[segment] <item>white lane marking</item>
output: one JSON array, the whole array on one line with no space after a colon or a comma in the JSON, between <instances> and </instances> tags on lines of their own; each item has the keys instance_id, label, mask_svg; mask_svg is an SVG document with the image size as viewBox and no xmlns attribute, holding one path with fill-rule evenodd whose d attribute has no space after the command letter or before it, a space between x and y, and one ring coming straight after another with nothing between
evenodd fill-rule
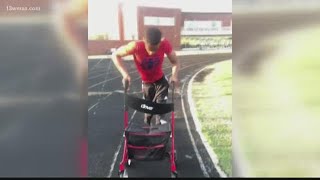
<instances>
[{"instance_id":1,"label":"white lane marking","mask_svg":"<svg viewBox=\"0 0 320 180\"><path fill-rule=\"evenodd\" d=\"M195 143L195 141L193 137L191 132L190 127L186 113L185 107L184 104L183 96L182 95L180 96L181 100L182 108L184 116L185 121L187 128L190 139L192 143L193 148L196 154L196 156L200 165L200 167L205 177L209 177L209 175L203 162L202 157L201 157L198 149ZM184 88L184 87L186 83L187 82L184 82L182 88L182 92Z\"/></svg>"},{"instance_id":2,"label":"white lane marking","mask_svg":"<svg viewBox=\"0 0 320 180\"><path fill-rule=\"evenodd\" d=\"M99 98L97 103L90 108L89 108L88 112L94 107L99 104L101 100L101 98ZM108 66L106 74L106 78L107 78L111 63L112 62L109 62L109 66ZM104 99L111 95L113 93L108 93L106 97L102 98L103 100ZM105 83L102 87L102 91L103 89L105 85ZM90 92L89 91L88 96L90 96ZM97 112L94 112L94 116L96 113Z\"/></svg>"},{"instance_id":3,"label":"white lane marking","mask_svg":"<svg viewBox=\"0 0 320 180\"><path fill-rule=\"evenodd\" d=\"M117 148L116 152L113 157L113 164L112 162L110 170L108 176L109 177L111 177L116 161L121 148L121 146L123 142L123 138L121 138L121 140ZM112 62L110 60L109 65L107 69L106 75L105 79L106 78L104 82L105 82L102 87L101 90L103 90L106 84L108 75L111 65ZM93 94L101 94L99 95L104 94L108 94L106 98L112 94L114 92L88 92L88 94L89 96ZM100 98L97 103L92 107L91 108L91 109L98 104L99 104L100 100Z\"/></svg>"},{"instance_id":4,"label":"white lane marking","mask_svg":"<svg viewBox=\"0 0 320 180\"><path fill-rule=\"evenodd\" d=\"M100 98L97 103L91 106L88 110L88 112L100 103ZM101 99L104 100L112 94L111 92L110 94L109 94L106 96ZM95 113L94 112L94 114L95 114Z\"/></svg>"},{"instance_id":5,"label":"white lane marking","mask_svg":"<svg viewBox=\"0 0 320 180\"><path fill-rule=\"evenodd\" d=\"M110 95L113 93L111 92L88 92L88 96L93 96L106 95Z\"/></svg>"},{"instance_id":6,"label":"white lane marking","mask_svg":"<svg viewBox=\"0 0 320 180\"><path fill-rule=\"evenodd\" d=\"M124 138L121 138L121 140L113 157L113 161L110 167L109 173L107 177L110 178L114 169L115 164L117 160L120 150L124 140Z\"/></svg>"},{"instance_id":7,"label":"white lane marking","mask_svg":"<svg viewBox=\"0 0 320 180\"><path fill-rule=\"evenodd\" d=\"M131 121L135 115L137 111L136 109L130 119Z\"/></svg>"},{"instance_id":8,"label":"white lane marking","mask_svg":"<svg viewBox=\"0 0 320 180\"><path fill-rule=\"evenodd\" d=\"M88 77L88 80L91 80L102 76L105 75L103 71L101 74L97 75L98 76L89 77L90 75Z\"/></svg>"},{"instance_id":9,"label":"white lane marking","mask_svg":"<svg viewBox=\"0 0 320 180\"><path fill-rule=\"evenodd\" d=\"M106 73L105 79L106 81L111 67L112 62L110 60L109 63ZM106 82L105 82L102 87L101 90L103 91L104 88L106 84Z\"/></svg>"},{"instance_id":10,"label":"white lane marking","mask_svg":"<svg viewBox=\"0 0 320 180\"><path fill-rule=\"evenodd\" d=\"M115 93L124 94L124 91L122 90L115 90L113 91L104 92L102 91L88 92L88 96L90 97L91 96L96 96L107 95L107 97L112 94ZM137 94L142 94L142 92L133 92L128 94L132 95Z\"/></svg>"},{"instance_id":11,"label":"white lane marking","mask_svg":"<svg viewBox=\"0 0 320 180\"><path fill-rule=\"evenodd\" d=\"M124 140L124 138L121 138L120 144L119 144L115 153L113 157L113 161L110 168L109 173L107 177L110 178L114 169L119 153ZM137 111L135 110L133 114L130 119L131 120L133 119Z\"/></svg>"},{"instance_id":12,"label":"white lane marking","mask_svg":"<svg viewBox=\"0 0 320 180\"><path fill-rule=\"evenodd\" d=\"M100 63L103 59L103 58L99 60L98 63L97 63L91 68L90 68L89 72L95 68L99 63L100 65Z\"/></svg>"},{"instance_id":13,"label":"white lane marking","mask_svg":"<svg viewBox=\"0 0 320 180\"><path fill-rule=\"evenodd\" d=\"M98 102L96 103L89 108L88 111L88 112L92 109L97 105L100 103Z\"/></svg>"},{"instance_id":14,"label":"white lane marking","mask_svg":"<svg viewBox=\"0 0 320 180\"><path fill-rule=\"evenodd\" d=\"M89 89L90 89L104 83L110 81L121 77L122 76L118 76L107 80L102 81L93 85L88 88Z\"/></svg>"},{"instance_id":15,"label":"white lane marking","mask_svg":"<svg viewBox=\"0 0 320 180\"><path fill-rule=\"evenodd\" d=\"M227 176L223 170L221 169L219 165L218 166L219 161L216 154L210 146L206 138L203 134L201 130L202 129L201 126L200 122L196 114L194 103L192 97L192 83L193 83L196 76L205 69L208 67L204 67L192 76L191 80L189 81L187 93L188 93L188 101L191 112L192 118L196 127L196 131L199 133L201 140L203 143L206 149L220 176L221 177L227 177Z\"/></svg>"},{"instance_id":16,"label":"white lane marking","mask_svg":"<svg viewBox=\"0 0 320 180\"><path fill-rule=\"evenodd\" d=\"M109 61L108 68L106 69L105 80L96 84L93 85L88 88L89 89L98 85L103 84L103 86L101 88L102 91L104 87L108 81L111 81L107 79L109 72L111 67L112 61Z\"/></svg>"},{"instance_id":17,"label":"white lane marking","mask_svg":"<svg viewBox=\"0 0 320 180\"><path fill-rule=\"evenodd\" d=\"M101 68L95 70L89 71L88 72L88 77L90 77L94 75L100 74L104 74L105 72L105 67L101 67Z\"/></svg>"}]
</instances>

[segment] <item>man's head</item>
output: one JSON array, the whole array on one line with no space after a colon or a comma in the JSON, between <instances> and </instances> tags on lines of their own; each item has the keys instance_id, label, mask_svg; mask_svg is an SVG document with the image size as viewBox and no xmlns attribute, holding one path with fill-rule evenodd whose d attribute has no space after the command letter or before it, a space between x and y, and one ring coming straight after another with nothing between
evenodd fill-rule
<instances>
[{"instance_id":1,"label":"man's head","mask_svg":"<svg viewBox=\"0 0 320 180\"><path fill-rule=\"evenodd\" d=\"M162 35L161 31L157 28L155 27L151 27L146 30L144 37L144 41L146 46L145 46L147 51L150 55L155 53L158 50L162 36Z\"/></svg>"}]
</instances>

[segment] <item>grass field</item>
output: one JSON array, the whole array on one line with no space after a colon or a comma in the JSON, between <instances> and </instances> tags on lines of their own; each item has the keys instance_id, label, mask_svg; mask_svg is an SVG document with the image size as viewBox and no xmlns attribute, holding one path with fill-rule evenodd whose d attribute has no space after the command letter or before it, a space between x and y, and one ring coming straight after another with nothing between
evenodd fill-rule
<instances>
[{"instance_id":1,"label":"grass field","mask_svg":"<svg viewBox=\"0 0 320 180\"><path fill-rule=\"evenodd\" d=\"M232 61L228 60L214 64L209 66L195 78L192 87L192 95L196 108L197 115L202 127L202 131L214 152L217 154L219 161L219 165L226 174L230 177L232 170L232 158L231 160L232 146L231 142L232 140Z\"/></svg>"}]
</instances>

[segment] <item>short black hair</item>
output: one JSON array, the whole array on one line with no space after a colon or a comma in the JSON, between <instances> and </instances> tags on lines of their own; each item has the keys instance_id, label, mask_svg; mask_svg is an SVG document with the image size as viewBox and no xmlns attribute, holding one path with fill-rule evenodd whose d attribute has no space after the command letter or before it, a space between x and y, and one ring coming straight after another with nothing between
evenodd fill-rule
<instances>
[{"instance_id":1,"label":"short black hair","mask_svg":"<svg viewBox=\"0 0 320 180\"><path fill-rule=\"evenodd\" d=\"M162 34L160 30L158 28L154 27L150 27L150 29L149 27L145 33L145 38L148 43L152 45L157 45L161 40Z\"/></svg>"}]
</instances>

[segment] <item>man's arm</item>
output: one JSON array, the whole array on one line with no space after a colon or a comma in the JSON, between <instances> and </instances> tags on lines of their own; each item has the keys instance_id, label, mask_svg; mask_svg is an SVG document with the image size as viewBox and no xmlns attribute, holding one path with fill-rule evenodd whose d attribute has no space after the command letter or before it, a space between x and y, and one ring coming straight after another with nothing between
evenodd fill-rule
<instances>
[{"instance_id":1,"label":"man's arm","mask_svg":"<svg viewBox=\"0 0 320 180\"><path fill-rule=\"evenodd\" d=\"M178 73L180 69L180 63L176 55L175 51L173 51L169 54L167 54L167 56L169 60L173 66L172 67L172 75L170 79L170 83L173 82L174 82L175 86L178 86L179 81L178 74Z\"/></svg>"},{"instance_id":2,"label":"man's arm","mask_svg":"<svg viewBox=\"0 0 320 180\"><path fill-rule=\"evenodd\" d=\"M112 58L113 62L118 70L121 74L123 78L122 81L123 85L125 85L125 81L128 81L130 86L131 79L127 70L125 66L124 65L122 58L123 57L133 54L135 44L136 43L132 42L125 46L123 46L121 47L114 52L113 51Z\"/></svg>"},{"instance_id":3,"label":"man's arm","mask_svg":"<svg viewBox=\"0 0 320 180\"><path fill-rule=\"evenodd\" d=\"M118 49L112 54L112 59L116 67L123 77L129 76L128 75L128 73L126 68L123 63L122 57L124 57L130 54L125 53L127 52L125 51L124 51L122 47Z\"/></svg>"}]
</instances>

